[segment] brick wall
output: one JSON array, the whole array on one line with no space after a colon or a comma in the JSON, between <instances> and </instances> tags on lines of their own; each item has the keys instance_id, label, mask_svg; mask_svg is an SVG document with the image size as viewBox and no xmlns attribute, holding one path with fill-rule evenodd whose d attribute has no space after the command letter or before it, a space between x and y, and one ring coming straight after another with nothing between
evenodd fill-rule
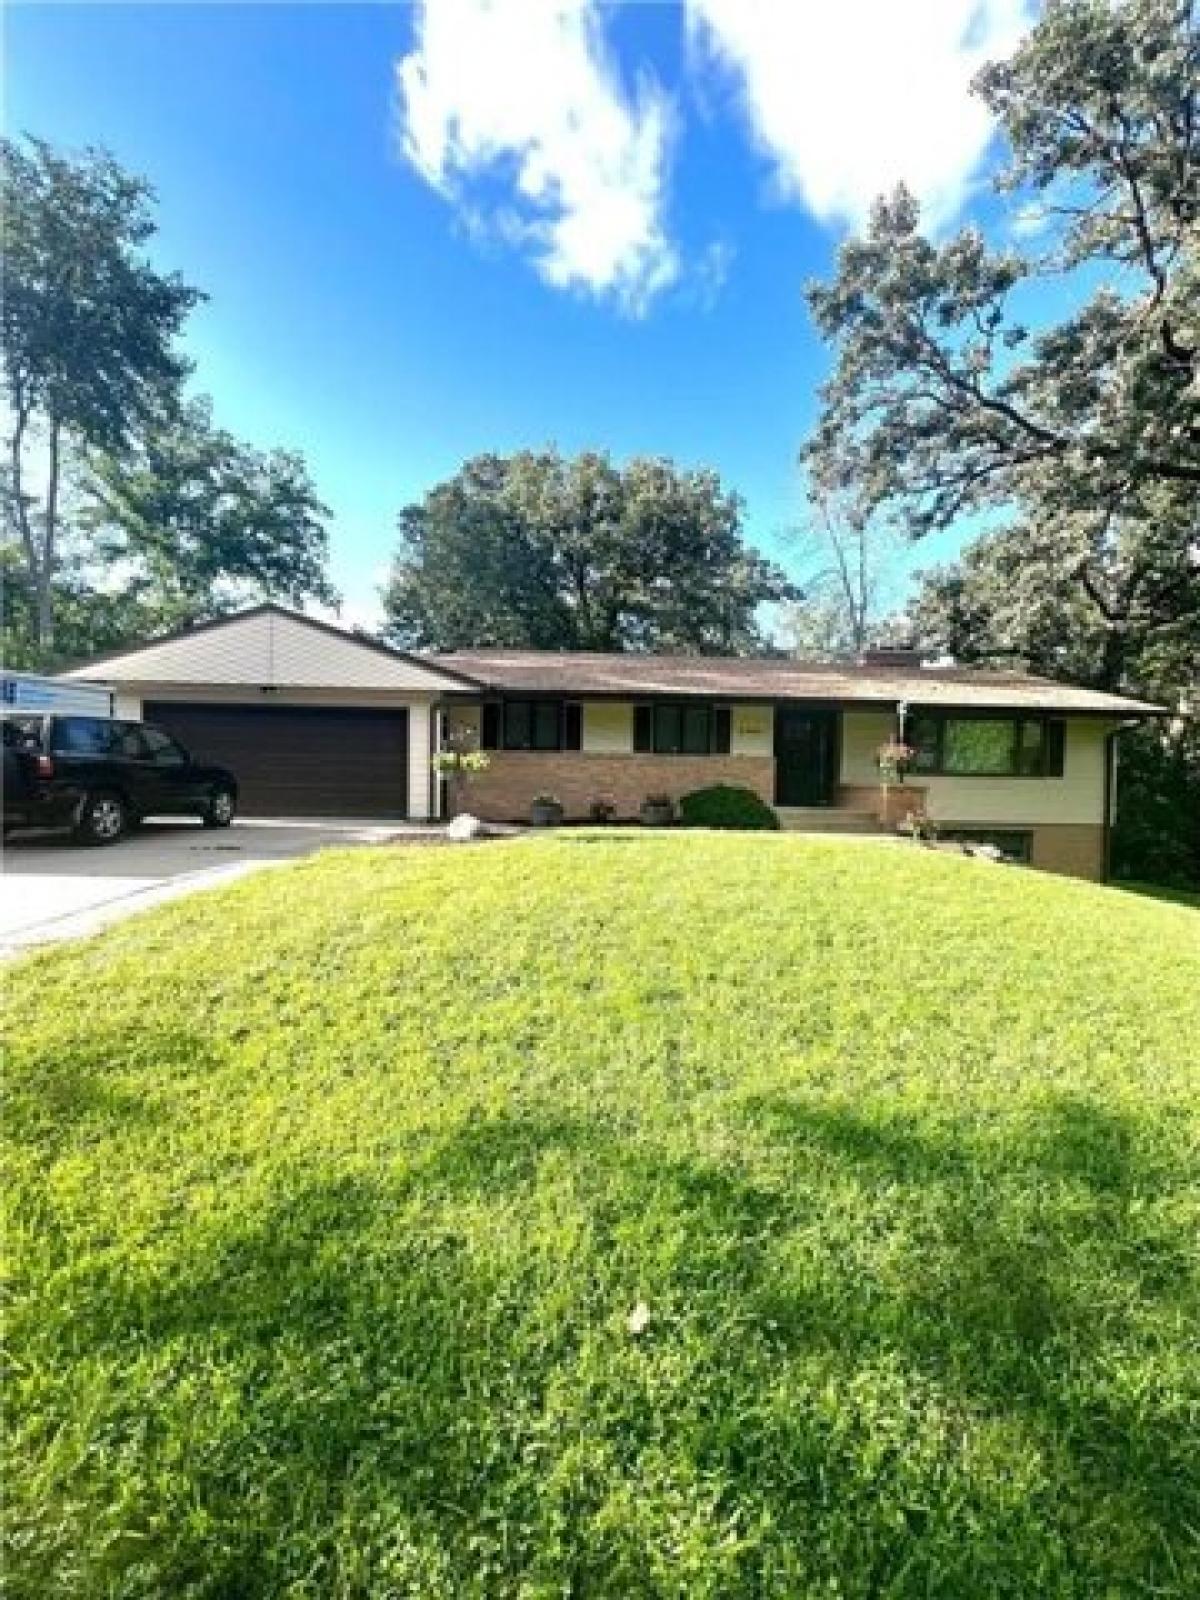
<instances>
[{"instance_id":1,"label":"brick wall","mask_svg":"<svg viewBox=\"0 0 1200 1600\"><path fill-rule=\"evenodd\" d=\"M837 808L869 812L884 821L894 824L902 822L910 812L924 811L927 791L924 786L911 784L895 784L888 787L887 817L883 817L883 797L881 785L862 785L840 784L835 788L834 803Z\"/></svg>"},{"instance_id":2,"label":"brick wall","mask_svg":"<svg viewBox=\"0 0 1200 1600\"><path fill-rule=\"evenodd\" d=\"M1041 824L1032 828L1031 865L1042 870L1098 881L1104 877L1104 831L1102 826L1082 824Z\"/></svg>"},{"instance_id":3,"label":"brick wall","mask_svg":"<svg viewBox=\"0 0 1200 1600\"><path fill-rule=\"evenodd\" d=\"M562 801L567 819L586 820L591 802L600 797L615 805L618 818L635 818L644 799L651 793L667 793L676 799L690 791L721 782L754 790L768 804L774 804L774 758L726 755L698 756L665 756L649 754L609 754L582 752L544 752L492 751L488 769L468 782L460 808L491 821L526 821L534 795L548 791Z\"/></svg>"}]
</instances>

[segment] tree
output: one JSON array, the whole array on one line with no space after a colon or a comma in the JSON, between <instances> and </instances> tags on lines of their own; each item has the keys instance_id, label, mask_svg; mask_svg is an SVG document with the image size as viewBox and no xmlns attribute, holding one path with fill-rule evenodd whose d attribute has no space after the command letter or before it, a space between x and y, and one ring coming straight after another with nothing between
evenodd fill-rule
<instances>
[{"instance_id":1,"label":"tree","mask_svg":"<svg viewBox=\"0 0 1200 1600\"><path fill-rule=\"evenodd\" d=\"M52 643L54 578L59 560L63 480L69 453L89 446L120 454L135 431L180 384L188 368L173 341L200 294L175 275L157 272L142 253L155 228L150 209L152 190L100 151L88 150L78 161L56 154L42 141L0 141L5 284L0 329L8 419L4 500L6 535L22 552L34 598L32 625L36 643L44 650Z\"/></svg>"},{"instance_id":2,"label":"tree","mask_svg":"<svg viewBox=\"0 0 1200 1600\"><path fill-rule=\"evenodd\" d=\"M620 470L606 456L589 452L569 460L549 452L477 457L400 515L401 543L385 598L388 638L411 647L452 648L485 645L599 650L672 649L710 653L757 649L762 644L755 613L763 603L787 599L792 591L782 571L752 551L741 537L741 503L710 470L685 471L664 460L638 457Z\"/></svg>"},{"instance_id":3,"label":"tree","mask_svg":"<svg viewBox=\"0 0 1200 1600\"><path fill-rule=\"evenodd\" d=\"M917 206L904 189L876 205L866 237L842 246L834 282L809 290L819 329L838 347L835 369L823 391L823 413L805 455L819 485L854 487L869 508L892 507L916 535L949 526L965 513L1019 504L1031 522L1083 515L1097 519L1146 517L1152 495L1170 494L1180 508L1193 504L1200 489L1200 115L1200 34L1193 5L1177 0L1054 0L1012 60L985 68L975 85L1009 139L1011 158L996 187L1038 195L1052 242L1042 261L991 246L971 227L939 246L921 236ZM1013 308L1014 294L1042 273L1074 286L1078 307L1055 325L1033 332Z\"/></svg>"},{"instance_id":4,"label":"tree","mask_svg":"<svg viewBox=\"0 0 1200 1600\"><path fill-rule=\"evenodd\" d=\"M877 204L866 236L842 247L833 283L809 291L815 319L838 352L805 462L821 488L852 487L867 509L892 514L916 537L982 514L999 526L955 567L931 574L913 612L926 637L968 660L1024 655L1037 667L1114 688L1137 686L1185 713L1172 729L1143 731L1128 741L1125 795L1131 766L1157 844L1136 846L1138 869L1200 872L1193 820L1200 810L1200 737L1196 735L1200 469L1200 30L1194 5L1176 0L1052 0L1012 60L985 67L975 85L1007 136L1011 156L995 187L1041 207L1046 242L1039 256L991 247L973 227L938 245L921 236L916 205L903 189ZM1069 306L1058 321L1031 327L1019 312L1040 279L1055 285L1048 303ZM1171 803L1150 806L1144 796L1169 794Z\"/></svg>"},{"instance_id":5,"label":"tree","mask_svg":"<svg viewBox=\"0 0 1200 1600\"><path fill-rule=\"evenodd\" d=\"M882 605L896 550L896 540L891 530L879 520L863 516L847 495L812 494L808 524L801 530L800 590L803 598L785 611L780 629L794 653L805 657L858 653L878 634L882 623Z\"/></svg>"},{"instance_id":6,"label":"tree","mask_svg":"<svg viewBox=\"0 0 1200 1600\"><path fill-rule=\"evenodd\" d=\"M209 402L197 400L165 409L124 453L98 456L90 463L84 524L107 561L118 561L149 586L159 602L190 621L218 612L246 596L278 598L300 606L309 597L331 605L337 598L326 575L328 509L319 501L302 456L282 450L258 451L213 426Z\"/></svg>"},{"instance_id":7,"label":"tree","mask_svg":"<svg viewBox=\"0 0 1200 1600\"><path fill-rule=\"evenodd\" d=\"M1184 687L1200 683L1200 527L1193 517L1191 534L1169 525L1170 496L1159 519L1098 524L1083 516L1053 528L1020 524L981 538L969 545L955 564L926 571L909 615L919 636L965 661L1021 659L1042 672L1113 690L1128 686L1175 705ZM1190 552L1181 560L1178 553L1190 543Z\"/></svg>"},{"instance_id":8,"label":"tree","mask_svg":"<svg viewBox=\"0 0 1200 1600\"><path fill-rule=\"evenodd\" d=\"M38 671L66 662L82 660L173 629L191 619L172 609L154 595L148 583L123 572L114 581L106 582L95 568L85 571L77 555L69 550L60 558L53 582L55 641L52 653L39 644L36 634L37 598L24 559L17 545L0 546L0 574L4 600L0 631L0 653L7 667Z\"/></svg>"}]
</instances>

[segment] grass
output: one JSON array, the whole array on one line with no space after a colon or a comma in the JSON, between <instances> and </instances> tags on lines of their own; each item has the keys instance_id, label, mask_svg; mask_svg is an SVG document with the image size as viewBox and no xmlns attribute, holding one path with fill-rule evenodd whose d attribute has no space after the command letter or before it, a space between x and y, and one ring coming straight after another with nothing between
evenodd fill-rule
<instances>
[{"instance_id":1,"label":"grass","mask_svg":"<svg viewBox=\"0 0 1200 1600\"><path fill-rule=\"evenodd\" d=\"M1171 887L1135 881L1121 882L1117 887L1132 892L1200 909L1200 890L1193 891L1175 887Z\"/></svg>"},{"instance_id":2,"label":"grass","mask_svg":"<svg viewBox=\"0 0 1200 1600\"><path fill-rule=\"evenodd\" d=\"M333 854L149 913L90 942L30 959L9 974L7 1209L11 1269L4 1572L12 1597L621 1597L1188 1597L1200 1592L1200 1295L1197 1288L1200 923L1186 907L901 847L789 838L611 833L456 849Z\"/></svg>"}]
</instances>

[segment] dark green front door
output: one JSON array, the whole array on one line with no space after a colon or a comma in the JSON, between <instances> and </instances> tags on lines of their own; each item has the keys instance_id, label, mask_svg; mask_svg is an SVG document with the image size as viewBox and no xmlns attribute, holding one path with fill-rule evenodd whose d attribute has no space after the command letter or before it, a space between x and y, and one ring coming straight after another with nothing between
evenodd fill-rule
<instances>
[{"instance_id":1,"label":"dark green front door","mask_svg":"<svg viewBox=\"0 0 1200 1600\"><path fill-rule=\"evenodd\" d=\"M836 712L777 707L775 715L776 803L783 806L824 806L831 804L836 760Z\"/></svg>"}]
</instances>

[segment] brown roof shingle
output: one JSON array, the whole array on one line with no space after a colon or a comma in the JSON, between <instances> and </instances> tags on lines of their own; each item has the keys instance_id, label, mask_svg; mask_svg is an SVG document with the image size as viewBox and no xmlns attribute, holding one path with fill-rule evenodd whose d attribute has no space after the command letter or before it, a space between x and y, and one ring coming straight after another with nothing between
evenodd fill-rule
<instances>
[{"instance_id":1,"label":"brown roof shingle","mask_svg":"<svg viewBox=\"0 0 1200 1600\"><path fill-rule=\"evenodd\" d=\"M1066 684L1022 673L936 665L901 668L851 662L804 662L795 660L511 650L452 651L431 656L430 661L475 680L491 692L643 697L665 696L883 704L906 700L914 705L1071 711L1122 716L1162 714L1163 708L1143 701Z\"/></svg>"}]
</instances>

